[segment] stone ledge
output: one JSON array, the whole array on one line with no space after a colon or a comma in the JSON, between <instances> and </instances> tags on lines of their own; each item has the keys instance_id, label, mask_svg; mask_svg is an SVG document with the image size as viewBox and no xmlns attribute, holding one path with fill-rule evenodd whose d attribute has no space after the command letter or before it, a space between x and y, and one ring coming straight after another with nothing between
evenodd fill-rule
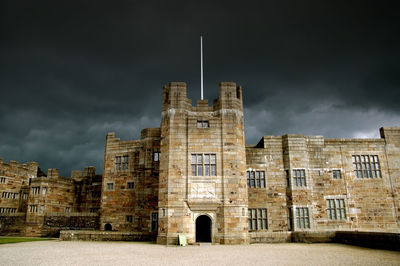
<instances>
[{"instance_id":1,"label":"stone ledge","mask_svg":"<svg viewBox=\"0 0 400 266\"><path fill-rule=\"evenodd\" d=\"M138 232L134 232L126 231L125 232L119 231L106 231L84 230L62 230L60 233L60 240L67 241L155 241L156 237L154 234Z\"/></svg>"}]
</instances>

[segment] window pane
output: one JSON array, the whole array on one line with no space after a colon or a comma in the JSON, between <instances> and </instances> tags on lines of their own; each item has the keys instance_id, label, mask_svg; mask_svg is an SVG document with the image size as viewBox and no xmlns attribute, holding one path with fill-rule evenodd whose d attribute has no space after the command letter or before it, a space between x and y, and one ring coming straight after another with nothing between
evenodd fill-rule
<instances>
[{"instance_id":1,"label":"window pane","mask_svg":"<svg viewBox=\"0 0 400 266\"><path fill-rule=\"evenodd\" d=\"M210 156L211 162L211 164L215 164L216 160L216 155L215 154L211 154Z\"/></svg>"},{"instance_id":2,"label":"window pane","mask_svg":"<svg viewBox=\"0 0 400 266\"><path fill-rule=\"evenodd\" d=\"M191 157L191 164L196 164L196 155L192 154Z\"/></svg>"},{"instance_id":3,"label":"window pane","mask_svg":"<svg viewBox=\"0 0 400 266\"><path fill-rule=\"evenodd\" d=\"M207 176L210 176L210 167L207 163L205 166L205 174L203 175Z\"/></svg>"},{"instance_id":4,"label":"window pane","mask_svg":"<svg viewBox=\"0 0 400 266\"><path fill-rule=\"evenodd\" d=\"M209 154L205 154L204 157L204 162L205 164L209 164L210 160L210 155Z\"/></svg>"},{"instance_id":5,"label":"window pane","mask_svg":"<svg viewBox=\"0 0 400 266\"><path fill-rule=\"evenodd\" d=\"M379 169L377 172L377 177L380 178L381 178L381 173Z\"/></svg>"},{"instance_id":6,"label":"window pane","mask_svg":"<svg viewBox=\"0 0 400 266\"><path fill-rule=\"evenodd\" d=\"M203 170L202 172L203 168L202 170L202 165L197 165L197 174L198 176L202 176L203 174Z\"/></svg>"},{"instance_id":7,"label":"window pane","mask_svg":"<svg viewBox=\"0 0 400 266\"><path fill-rule=\"evenodd\" d=\"M196 176L196 165L194 164L192 164L192 176Z\"/></svg>"},{"instance_id":8,"label":"window pane","mask_svg":"<svg viewBox=\"0 0 400 266\"><path fill-rule=\"evenodd\" d=\"M216 176L216 169L215 165L211 165L211 174L212 176Z\"/></svg>"},{"instance_id":9,"label":"window pane","mask_svg":"<svg viewBox=\"0 0 400 266\"><path fill-rule=\"evenodd\" d=\"M198 155L197 156L197 162L198 164L202 164L202 155L200 154Z\"/></svg>"}]
</instances>

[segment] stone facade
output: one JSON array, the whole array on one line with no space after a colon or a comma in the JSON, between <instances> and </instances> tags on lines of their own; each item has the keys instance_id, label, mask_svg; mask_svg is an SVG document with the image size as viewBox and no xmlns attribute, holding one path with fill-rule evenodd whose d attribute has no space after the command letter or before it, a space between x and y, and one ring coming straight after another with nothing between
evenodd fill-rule
<instances>
[{"instance_id":1,"label":"stone facade","mask_svg":"<svg viewBox=\"0 0 400 266\"><path fill-rule=\"evenodd\" d=\"M5 235L48 236L58 236L60 229L73 228L98 229L102 178L99 175L95 176L95 167L86 167L83 174L81 171L72 171L72 177L68 178L59 176L58 169L49 169L47 176L37 176L38 171L38 167L37 163L18 164L12 161L9 163L1 163L0 168L2 177L1 190L1 194L6 196L0 200L0 234ZM85 220L92 221L94 218L95 222L85 222ZM80 217L73 220L72 216Z\"/></svg>"},{"instance_id":2,"label":"stone facade","mask_svg":"<svg viewBox=\"0 0 400 266\"><path fill-rule=\"evenodd\" d=\"M205 215L211 219L211 242L234 244L248 243L247 217L245 212L248 200L245 171L246 167L243 114L241 88L232 83L221 83L219 89L219 98L215 100L213 106L209 108L207 100L198 101L197 106L192 106L190 100L186 96L186 83L172 83L163 89L162 119L161 124L161 155L159 185L159 228L157 243L174 243L179 233L186 234L189 242L196 242L196 219L201 215Z\"/></svg>"},{"instance_id":3,"label":"stone facade","mask_svg":"<svg viewBox=\"0 0 400 266\"><path fill-rule=\"evenodd\" d=\"M5 197L0 199L0 206L11 213L0 214L1 234L56 235L61 229L70 230L82 229L91 231L63 231L62 235L64 239L116 240L153 239L162 244L175 244L180 234L186 235L188 243L207 242L226 244L242 244L264 242L310 241L329 241L336 237L336 232L351 232L400 233L400 127L385 127L380 129L381 139L326 139L321 136L288 135L280 136L263 136L257 145L245 145L242 88L231 82L224 82L219 84L219 96L210 107L208 100L199 100L195 106L187 97L186 83L173 82L163 87L161 122L160 128L142 129L140 140L120 140L113 132L106 135L103 176L95 175L94 167L87 167L84 172L73 171L70 178L59 177L57 169L49 169L48 177L36 177L37 163L20 165L13 162L6 164L0 161L0 188ZM13 198L14 193L18 194L18 199Z\"/></svg>"},{"instance_id":4,"label":"stone facade","mask_svg":"<svg viewBox=\"0 0 400 266\"><path fill-rule=\"evenodd\" d=\"M399 146L393 139L399 138L400 128L381 128L382 139L325 139L320 136L286 135L281 137L269 136L264 136L258 145L246 148L247 162L248 169L260 169L265 172L266 188L249 188L249 208L266 208L268 212L268 232L286 231L290 230L295 232L344 231L352 230L359 231L392 232L399 232L399 194L398 164L389 162L387 152L388 146L392 150L393 158L399 158L400 153ZM363 177L357 177L354 156L368 156L368 158L378 158L377 162L364 162L367 166L362 172ZM301 224L303 217L298 217L297 208L301 210L308 209L308 225ZM304 171L304 185L296 180L297 171ZM263 231L254 230L254 235L261 236ZM328 206L332 201L335 206Z\"/></svg>"},{"instance_id":5,"label":"stone facade","mask_svg":"<svg viewBox=\"0 0 400 266\"><path fill-rule=\"evenodd\" d=\"M119 141L112 132L108 134L106 143L101 220L102 230L108 224L114 230L154 233L159 244L175 244L179 234L185 234L189 243L200 241L227 244L242 244L252 242L273 242L290 241L295 235L296 241L308 234L308 239L326 239L336 231L350 231L399 232L400 150L400 127L381 128L381 139L325 139L321 136L286 135L282 136L264 136L257 145L246 146L244 140L242 89L234 83L226 82L219 84L219 97L209 106L208 100L199 100L195 107L187 97L186 83L175 82L163 87L161 125L159 129L143 129L141 141ZM130 192L125 189L127 180L135 181L135 189ZM158 233L153 232L151 226L153 218L158 218ZM121 170L124 155L129 163ZM113 183L113 189L107 190L108 183ZM211 235L209 239L203 238L201 234ZM143 200L148 203L143 207Z\"/></svg>"},{"instance_id":6,"label":"stone facade","mask_svg":"<svg viewBox=\"0 0 400 266\"><path fill-rule=\"evenodd\" d=\"M157 234L157 219L154 219L156 222L152 222L152 217L157 216L158 212L157 204L158 190L159 160L154 160L154 157L159 155L160 150L160 129L145 129L141 131L141 140L123 141L115 137L114 133L107 134L104 161L103 181L101 203L101 215L100 222L102 230L137 231L151 233L155 236Z\"/></svg>"}]
</instances>

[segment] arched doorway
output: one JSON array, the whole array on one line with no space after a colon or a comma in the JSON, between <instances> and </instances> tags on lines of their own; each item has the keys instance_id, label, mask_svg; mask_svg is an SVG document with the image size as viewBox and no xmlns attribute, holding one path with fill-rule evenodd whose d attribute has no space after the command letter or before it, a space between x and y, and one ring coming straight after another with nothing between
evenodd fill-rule
<instances>
[{"instance_id":1,"label":"arched doorway","mask_svg":"<svg viewBox=\"0 0 400 266\"><path fill-rule=\"evenodd\" d=\"M212 223L210 218L206 215L200 215L196 220L196 242L211 242L211 228Z\"/></svg>"},{"instance_id":2,"label":"arched doorway","mask_svg":"<svg viewBox=\"0 0 400 266\"><path fill-rule=\"evenodd\" d=\"M112 227L111 224L108 223L104 225L106 226L104 227L105 231L112 231Z\"/></svg>"}]
</instances>

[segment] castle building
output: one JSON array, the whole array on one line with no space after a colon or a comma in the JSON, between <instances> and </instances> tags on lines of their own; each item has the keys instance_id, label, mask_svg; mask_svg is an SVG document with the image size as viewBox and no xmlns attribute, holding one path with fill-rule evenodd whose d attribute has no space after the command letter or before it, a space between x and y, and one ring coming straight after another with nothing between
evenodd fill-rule
<instances>
[{"instance_id":1,"label":"castle building","mask_svg":"<svg viewBox=\"0 0 400 266\"><path fill-rule=\"evenodd\" d=\"M385 127L380 129L381 139L326 139L321 136L288 135L280 136L263 136L257 145L245 145L242 88L231 82L222 82L219 86L219 97L210 105L208 100L198 100L195 106L187 97L187 88L184 82L173 82L163 87L161 122L160 127L143 129L139 140L122 141L111 132L106 135L103 176L95 175L93 167L85 168L84 173L73 171L70 178L59 177L56 169L49 169L48 177L36 177L37 163L31 163L18 167L11 164L0 163L0 195L5 195L0 201L0 234L43 235L56 235L61 230L82 229L101 230L103 235L108 231L127 235L131 233L146 239L153 239L162 244L176 244L179 234L185 234L189 243L206 242L225 244L243 244L261 242L289 242L292 232L308 234L341 231L400 232L400 127ZM19 200L7 198L10 192L18 194Z\"/></svg>"},{"instance_id":2,"label":"castle building","mask_svg":"<svg viewBox=\"0 0 400 266\"><path fill-rule=\"evenodd\" d=\"M228 82L219 83L219 98L210 107L207 100L199 100L195 107L187 97L186 83L173 82L163 88L161 123L160 128L143 129L140 140L122 141L112 133L107 134L103 178L100 226L102 230L129 230L152 234L156 237L157 243L166 244L176 243L179 234L185 234L189 243L200 241L225 244L243 244L251 242L269 242L287 236L287 232L317 232L347 230L389 232L399 232L400 152L400 128L381 128L381 139L325 139L321 136L286 135L282 136L263 136L257 145L246 146L244 135L242 88Z\"/></svg>"},{"instance_id":3,"label":"castle building","mask_svg":"<svg viewBox=\"0 0 400 266\"><path fill-rule=\"evenodd\" d=\"M99 222L98 212L100 208L100 201L102 180L100 175L95 175L95 167L87 167L83 171L72 171L71 177L60 177L57 169L49 169L47 175L38 175L38 164L34 162L23 164L13 161L7 163L0 160L0 235L33 236L50 236L55 237L59 236L60 230L85 229L97 229Z\"/></svg>"}]
</instances>

